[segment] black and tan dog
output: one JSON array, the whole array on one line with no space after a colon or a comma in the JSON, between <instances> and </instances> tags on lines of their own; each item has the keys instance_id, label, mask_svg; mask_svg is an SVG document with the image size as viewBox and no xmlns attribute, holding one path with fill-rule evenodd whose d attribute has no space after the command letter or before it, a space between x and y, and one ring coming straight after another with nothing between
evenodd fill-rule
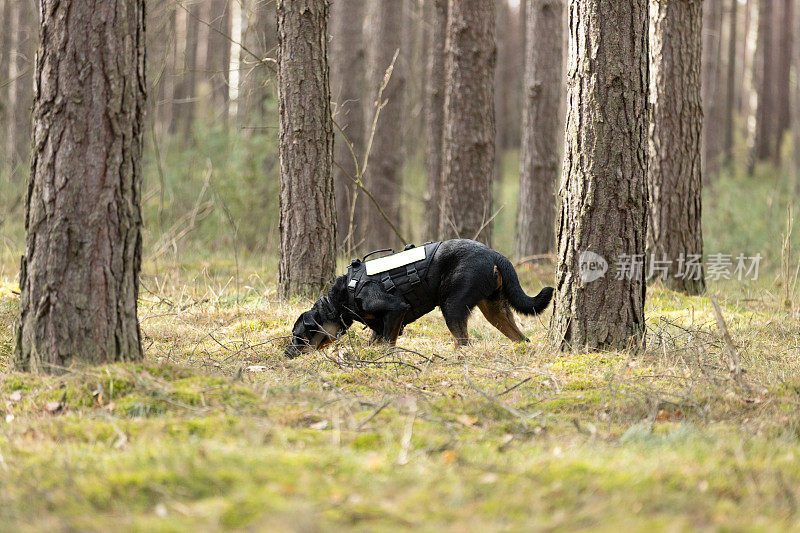
<instances>
[{"instance_id":1,"label":"black and tan dog","mask_svg":"<svg viewBox=\"0 0 800 533\"><path fill-rule=\"evenodd\" d=\"M354 260L346 275L339 276L327 295L321 296L309 311L302 313L292 328L292 340L284 354L292 358L303 352L326 347L356 321L365 324L373 330L372 341L382 339L393 345L403 327L439 306L458 347L469 343L467 324L471 311L477 306L491 324L507 337L518 342L528 340L516 325L512 309L527 315L538 315L549 305L553 291L553 287L544 287L535 298L527 296L521 287L516 273L510 261L498 252L478 242L464 239L455 239L442 242L430 243L402 254L365 262ZM373 267L372 274L366 267Z\"/></svg>"}]
</instances>

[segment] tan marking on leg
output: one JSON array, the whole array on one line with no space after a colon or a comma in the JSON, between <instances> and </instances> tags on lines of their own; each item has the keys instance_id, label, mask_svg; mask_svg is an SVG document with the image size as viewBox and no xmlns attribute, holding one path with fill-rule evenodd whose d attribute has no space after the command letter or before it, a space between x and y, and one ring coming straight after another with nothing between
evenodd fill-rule
<instances>
[{"instance_id":1,"label":"tan marking on leg","mask_svg":"<svg viewBox=\"0 0 800 533\"><path fill-rule=\"evenodd\" d=\"M493 268L493 274L495 278L496 284L496 290L500 290L502 286L502 277L496 265Z\"/></svg>"},{"instance_id":2,"label":"tan marking on leg","mask_svg":"<svg viewBox=\"0 0 800 533\"><path fill-rule=\"evenodd\" d=\"M515 322L514 316L508 303L504 299L494 300L495 301L484 300L478 303L478 307L489 322L508 338L516 342L525 340L524 334L520 331Z\"/></svg>"}]
</instances>

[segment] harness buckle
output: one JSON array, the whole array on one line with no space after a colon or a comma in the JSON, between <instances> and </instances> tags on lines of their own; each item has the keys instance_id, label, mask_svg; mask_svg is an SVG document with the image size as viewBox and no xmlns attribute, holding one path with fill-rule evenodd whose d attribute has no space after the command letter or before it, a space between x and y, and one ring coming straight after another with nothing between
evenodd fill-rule
<instances>
[{"instance_id":1,"label":"harness buckle","mask_svg":"<svg viewBox=\"0 0 800 533\"><path fill-rule=\"evenodd\" d=\"M409 280L410 286L415 286L422 282L416 269L413 264L407 266L406 270L406 274Z\"/></svg>"},{"instance_id":2,"label":"harness buckle","mask_svg":"<svg viewBox=\"0 0 800 533\"><path fill-rule=\"evenodd\" d=\"M382 284L384 288L387 292L390 292L395 289L395 285L390 276L386 275L381 281Z\"/></svg>"}]
</instances>

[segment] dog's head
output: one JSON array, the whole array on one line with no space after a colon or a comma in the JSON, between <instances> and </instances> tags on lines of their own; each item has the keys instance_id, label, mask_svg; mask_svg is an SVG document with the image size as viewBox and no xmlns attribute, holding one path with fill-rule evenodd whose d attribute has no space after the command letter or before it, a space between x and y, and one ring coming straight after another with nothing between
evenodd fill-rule
<instances>
[{"instance_id":1,"label":"dog's head","mask_svg":"<svg viewBox=\"0 0 800 533\"><path fill-rule=\"evenodd\" d=\"M333 342L346 327L341 317L327 296L321 296L310 310L303 312L296 321L292 329L291 342L284 352L285 356L293 358L305 353L326 347Z\"/></svg>"}]
</instances>

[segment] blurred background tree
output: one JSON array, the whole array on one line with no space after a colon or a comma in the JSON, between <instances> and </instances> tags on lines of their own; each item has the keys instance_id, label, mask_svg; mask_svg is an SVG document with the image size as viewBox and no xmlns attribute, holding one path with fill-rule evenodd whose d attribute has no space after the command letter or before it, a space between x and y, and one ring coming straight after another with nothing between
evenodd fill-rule
<instances>
[{"instance_id":1,"label":"blurred background tree","mask_svg":"<svg viewBox=\"0 0 800 533\"><path fill-rule=\"evenodd\" d=\"M276 78L277 40L274 0L149 0L147 8L147 56L148 106L145 131L143 198L144 261L205 261L214 253L224 261L246 258L273 267L277 265L279 181ZM777 240L770 213L780 218L799 180L798 130L798 58L796 33L797 0L708 0L704 2L702 87L703 111L704 224L707 250L734 242L740 249L760 240ZM392 78L405 86L402 99L388 86L365 179L368 184L391 158L392 186L385 199L400 233L409 241L418 242L438 237L433 229L441 196L441 141L444 99L442 72L443 23L447 18L446 3L438 0L395 0L374 3L337 0L331 4L330 56L334 120L344 129L362 163L375 106L374 81L383 76L395 51L398 55ZM32 69L38 23L37 4L32 0L18 0L0 5L0 238L9 256L18 256L23 246L23 197L29 172L31 111L33 99ZM496 122L491 209L494 247L513 257L528 253L515 242L520 195L519 176L524 100L525 42L545 37L527 34L524 13L541 4L532 0L496 0L493 11L497 51L493 98ZM365 224L374 235L367 244L362 233L354 233L349 245L362 249L397 243L393 230L381 220ZM333 165L337 186L339 223L349 222L348 200L353 194L343 172ZM773 200L732 206L739 194L763 187ZM335 161L352 173L352 157L337 131ZM758 228L738 227L737 215L757 209ZM379 15L390 20L381 31L395 31L394 40L374 35L379 26L370 22ZM553 84L560 91L558 118L563 121L566 71ZM563 158L563 132L558 125L555 160ZM339 253L345 255L348 228L339 230ZM520 220L540 209L527 206ZM356 227L363 213L360 206L353 215Z\"/></svg>"}]
</instances>

